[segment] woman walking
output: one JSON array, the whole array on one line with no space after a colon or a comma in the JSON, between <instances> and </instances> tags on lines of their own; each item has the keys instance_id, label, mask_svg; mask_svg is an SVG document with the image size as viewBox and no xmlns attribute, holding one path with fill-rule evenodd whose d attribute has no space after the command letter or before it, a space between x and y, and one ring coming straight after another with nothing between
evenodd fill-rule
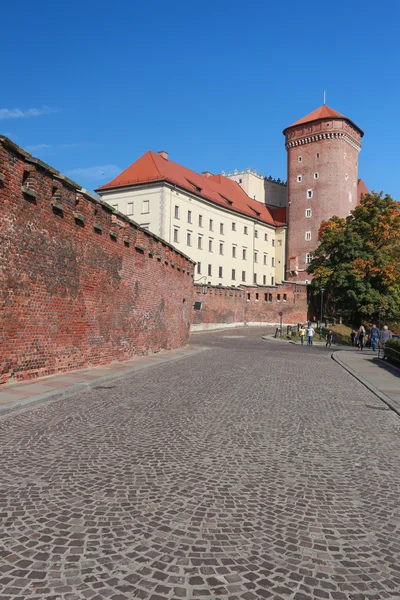
<instances>
[{"instance_id":1,"label":"woman walking","mask_svg":"<svg viewBox=\"0 0 400 600\"><path fill-rule=\"evenodd\" d=\"M358 336L358 349L362 351L364 346L364 342L366 333L366 331L363 325L361 325L358 331L357 338Z\"/></svg>"}]
</instances>

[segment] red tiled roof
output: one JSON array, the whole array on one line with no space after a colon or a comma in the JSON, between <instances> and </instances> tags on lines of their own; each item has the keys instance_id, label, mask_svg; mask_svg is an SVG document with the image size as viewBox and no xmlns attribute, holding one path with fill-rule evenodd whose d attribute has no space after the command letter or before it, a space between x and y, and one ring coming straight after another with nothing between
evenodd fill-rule
<instances>
[{"instance_id":1,"label":"red tiled roof","mask_svg":"<svg viewBox=\"0 0 400 600\"><path fill-rule=\"evenodd\" d=\"M110 182L98 188L96 192L100 193L106 190L159 181L167 181L218 205L257 219L271 225L284 225L285 221L283 211L277 215L263 204L250 198L244 191L238 183L221 175L204 176L182 166L151 151L148 151Z\"/></svg>"},{"instance_id":2,"label":"red tiled roof","mask_svg":"<svg viewBox=\"0 0 400 600\"><path fill-rule=\"evenodd\" d=\"M349 119L345 116L333 109L326 105L322 105L310 113L284 129L283 131L284 135L286 131L291 128L303 124L310 123L310 122L328 118L333 119L343 119L351 123L361 134L363 137L363 131Z\"/></svg>"},{"instance_id":3,"label":"red tiled roof","mask_svg":"<svg viewBox=\"0 0 400 600\"><path fill-rule=\"evenodd\" d=\"M361 178L359 179L358 180L357 189L357 193L358 203L360 202L361 198L361 196L369 193L369 191L364 182Z\"/></svg>"}]
</instances>

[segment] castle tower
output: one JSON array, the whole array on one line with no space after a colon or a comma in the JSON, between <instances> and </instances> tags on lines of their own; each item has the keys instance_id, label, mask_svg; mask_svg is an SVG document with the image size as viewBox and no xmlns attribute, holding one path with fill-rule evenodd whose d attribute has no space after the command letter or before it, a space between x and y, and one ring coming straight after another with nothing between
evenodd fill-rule
<instances>
[{"instance_id":1,"label":"castle tower","mask_svg":"<svg viewBox=\"0 0 400 600\"><path fill-rule=\"evenodd\" d=\"M323 105L284 130L288 155L287 169L288 201L288 227L286 279L297 281L305 281L311 278L306 271L312 252L318 247L318 232L322 221L327 220L333 216L347 217L357 204L358 159L363 131L349 119L327 106Z\"/></svg>"}]
</instances>

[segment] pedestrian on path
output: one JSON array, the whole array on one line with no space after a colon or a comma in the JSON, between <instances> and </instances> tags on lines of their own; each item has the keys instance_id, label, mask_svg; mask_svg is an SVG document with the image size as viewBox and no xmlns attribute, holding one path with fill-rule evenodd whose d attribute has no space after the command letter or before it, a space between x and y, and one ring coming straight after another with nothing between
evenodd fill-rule
<instances>
[{"instance_id":1,"label":"pedestrian on path","mask_svg":"<svg viewBox=\"0 0 400 600\"><path fill-rule=\"evenodd\" d=\"M383 327L383 331L381 333L380 338L380 342L383 347L389 339L392 339L392 333L390 329L386 325Z\"/></svg>"},{"instance_id":2,"label":"pedestrian on path","mask_svg":"<svg viewBox=\"0 0 400 600\"><path fill-rule=\"evenodd\" d=\"M326 341L327 339L326 346L327 347L331 348L331 346L333 338L333 334L332 330L329 330L326 336Z\"/></svg>"},{"instance_id":3,"label":"pedestrian on path","mask_svg":"<svg viewBox=\"0 0 400 600\"><path fill-rule=\"evenodd\" d=\"M365 337L366 332L364 326L362 325L361 324L357 334L358 342L358 350L363 350Z\"/></svg>"},{"instance_id":4,"label":"pedestrian on path","mask_svg":"<svg viewBox=\"0 0 400 600\"><path fill-rule=\"evenodd\" d=\"M371 346L374 352L376 351L376 346L380 336L380 332L378 328L377 329L376 324L373 324L371 329L370 334Z\"/></svg>"},{"instance_id":5,"label":"pedestrian on path","mask_svg":"<svg viewBox=\"0 0 400 600\"><path fill-rule=\"evenodd\" d=\"M306 333L306 330L303 325L302 325L299 331L300 341L301 339L301 345L304 345L304 341Z\"/></svg>"},{"instance_id":6,"label":"pedestrian on path","mask_svg":"<svg viewBox=\"0 0 400 600\"><path fill-rule=\"evenodd\" d=\"M307 345L309 346L313 345L313 339L314 331L312 327L310 325L307 330L307 334L308 340Z\"/></svg>"}]
</instances>

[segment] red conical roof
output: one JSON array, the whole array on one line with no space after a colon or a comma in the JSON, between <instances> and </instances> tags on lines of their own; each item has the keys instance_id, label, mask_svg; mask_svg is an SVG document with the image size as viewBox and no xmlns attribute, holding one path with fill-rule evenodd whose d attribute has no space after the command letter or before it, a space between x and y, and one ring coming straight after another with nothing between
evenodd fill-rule
<instances>
[{"instance_id":1,"label":"red conical roof","mask_svg":"<svg viewBox=\"0 0 400 600\"><path fill-rule=\"evenodd\" d=\"M304 124L323 119L343 119L347 121L353 125L361 134L363 137L363 131L353 122L345 116L333 109L326 105L322 105L310 113L284 129L283 133L285 134L286 131L292 127Z\"/></svg>"}]
</instances>

